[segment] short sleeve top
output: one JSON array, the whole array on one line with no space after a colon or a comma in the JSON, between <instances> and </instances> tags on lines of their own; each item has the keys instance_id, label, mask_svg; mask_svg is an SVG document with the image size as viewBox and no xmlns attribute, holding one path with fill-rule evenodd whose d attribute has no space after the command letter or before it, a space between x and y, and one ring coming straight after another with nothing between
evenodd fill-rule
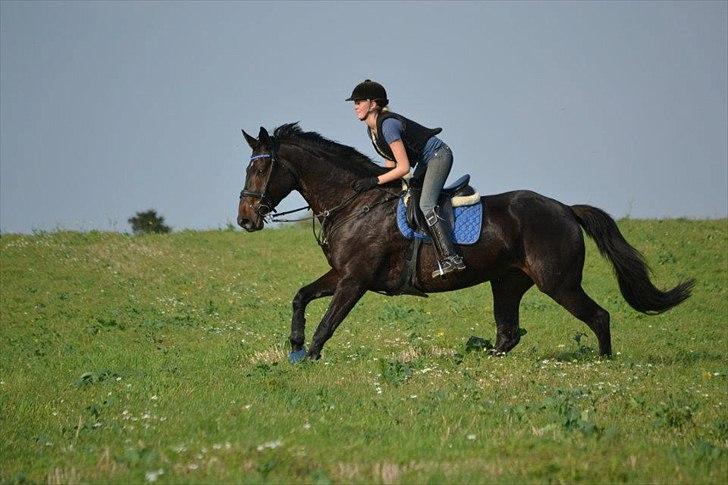
<instances>
[{"instance_id":1,"label":"short sleeve top","mask_svg":"<svg viewBox=\"0 0 728 485\"><path fill-rule=\"evenodd\" d=\"M387 118L382 124L382 135L387 144L390 144L395 141L401 139L402 135L402 131L403 127L401 121L395 118Z\"/></svg>"},{"instance_id":2,"label":"short sleeve top","mask_svg":"<svg viewBox=\"0 0 728 485\"><path fill-rule=\"evenodd\" d=\"M395 118L388 118L382 122L382 135L387 144L390 144L395 141L402 139L403 126L401 121ZM422 163L426 163L443 144L442 140L435 136L433 136L428 141L423 150Z\"/></svg>"}]
</instances>

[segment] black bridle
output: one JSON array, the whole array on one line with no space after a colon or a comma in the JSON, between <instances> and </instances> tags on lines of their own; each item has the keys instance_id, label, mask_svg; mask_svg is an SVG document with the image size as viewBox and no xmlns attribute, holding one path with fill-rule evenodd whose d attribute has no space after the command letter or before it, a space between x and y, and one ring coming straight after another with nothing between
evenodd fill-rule
<instances>
[{"instance_id":1,"label":"black bridle","mask_svg":"<svg viewBox=\"0 0 728 485\"><path fill-rule=\"evenodd\" d=\"M266 219L271 212L275 214L269 220L273 222L299 222L307 220L312 220L313 233L319 245L323 247L328 244L328 237L339 228L349 221L369 213L372 208L395 199L399 198L400 194L394 194L383 188L378 189L390 196L380 200L371 205L365 205L358 211L340 220L330 227L325 227L331 215L348 205L362 194L361 192L354 192L336 206L305 218L292 220L279 218L285 215L309 209L310 205L293 210L280 213L275 210L275 205L268 196L267 191L277 163L290 172L297 186L299 182L299 176L293 167L283 159L277 159L275 151L275 144L273 144L270 153L251 156L250 161L260 158L271 158L270 168L262 191L258 192L246 189L241 190L239 198L247 197L258 198L262 201L255 210L258 215ZM316 231L315 220L320 220L321 227L318 233Z\"/></svg>"},{"instance_id":2,"label":"black bridle","mask_svg":"<svg viewBox=\"0 0 728 485\"><path fill-rule=\"evenodd\" d=\"M260 199L260 203L255 210L259 216L263 217L272 212L276 214L275 205L267 193L269 185L277 164L279 164L284 168L290 172L293 177L297 185L298 181L298 176L293 168L284 160L276 158L274 144L269 153L251 156L250 161L261 158L270 158L270 166L263 189L259 192L246 189L241 190L239 198L250 197Z\"/></svg>"}]
</instances>

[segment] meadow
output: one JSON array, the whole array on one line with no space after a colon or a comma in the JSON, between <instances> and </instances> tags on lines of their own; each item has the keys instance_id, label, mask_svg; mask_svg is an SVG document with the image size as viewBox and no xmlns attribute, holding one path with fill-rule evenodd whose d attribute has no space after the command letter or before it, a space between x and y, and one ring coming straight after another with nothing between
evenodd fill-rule
<instances>
[{"instance_id":1,"label":"meadow","mask_svg":"<svg viewBox=\"0 0 728 485\"><path fill-rule=\"evenodd\" d=\"M521 307L521 325L527 332L517 347L505 357L493 357L481 350L484 340L495 340L490 285L423 298L366 295L327 343L321 361L292 365L287 362L291 301L296 291L329 269L308 227L292 226L249 234L228 230L137 236L114 233L56 232L0 236L0 483L126 482L195 483L215 481L245 483L534 483L555 482L724 483L728 472L728 220L622 220L618 223L627 240L645 254L657 286L665 289L690 276L698 279L692 298L661 316L646 316L631 309L621 297L611 267L589 240L583 284L589 294L611 313L614 356L611 360L598 357L596 339L589 329L536 289L527 292ZM325 298L308 305L308 339L329 301Z\"/></svg>"}]
</instances>

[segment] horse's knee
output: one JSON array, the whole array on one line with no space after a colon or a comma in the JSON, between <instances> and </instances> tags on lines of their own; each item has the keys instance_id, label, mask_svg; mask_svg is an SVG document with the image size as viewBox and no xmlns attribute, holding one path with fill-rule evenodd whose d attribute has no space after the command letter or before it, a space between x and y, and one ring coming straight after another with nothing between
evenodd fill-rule
<instances>
[{"instance_id":1,"label":"horse's knee","mask_svg":"<svg viewBox=\"0 0 728 485\"><path fill-rule=\"evenodd\" d=\"M303 292L299 290L294 297L292 301L292 307L294 312L295 312L303 308L307 305L307 300Z\"/></svg>"}]
</instances>

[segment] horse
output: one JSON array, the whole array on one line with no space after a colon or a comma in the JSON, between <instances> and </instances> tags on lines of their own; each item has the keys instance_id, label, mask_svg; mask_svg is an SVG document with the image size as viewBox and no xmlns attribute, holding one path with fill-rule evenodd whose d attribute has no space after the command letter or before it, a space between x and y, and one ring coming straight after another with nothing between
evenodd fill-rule
<instances>
[{"instance_id":1,"label":"horse","mask_svg":"<svg viewBox=\"0 0 728 485\"><path fill-rule=\"evenodd\" d=\"M315 132L304 132L296 122L276 127L272 136L261 126L257 139L243 131L243 135L252 151L239 201L237 223L248 232L261 230L281 200L295 189L304 197L320 226L319 243L331 269L312 282L300 288L293 299L290 337L291 353L313 360L319 359L324 345L332 336L338 326L367 291L391 295L436 293L461 289L489 281L492 289L496 335L493 352L502 356L519 344L519 305L524 294L534 285L590 328L597 337L600 355L608 357L612 354L609 313L590 298L581 286L585 249L582 229L595 241L600 253L612 263L622 296L633 309L646 314L661 313L681 303L691 295L695 280L687 279L666 292L656 288L650 280L648 267L642 254L626 241L614 220L603 210L587 205L567 205L529 190L519 190L481 197L483 217L479 238L475 244L458 247L466 266L465 270L437 278L431 276L439 261L432 244L423 245L413 278L415 289L402 283L411 241L403 237L397 227L395 213L402 182L394 181L361 193L353 191L352 184L357 179L383 174L387 170L353 148L328 139ZM305 308L312 300L331 296L331 301L312 338L309 348L305 351Z\"/></svg>"}]
</instances>

